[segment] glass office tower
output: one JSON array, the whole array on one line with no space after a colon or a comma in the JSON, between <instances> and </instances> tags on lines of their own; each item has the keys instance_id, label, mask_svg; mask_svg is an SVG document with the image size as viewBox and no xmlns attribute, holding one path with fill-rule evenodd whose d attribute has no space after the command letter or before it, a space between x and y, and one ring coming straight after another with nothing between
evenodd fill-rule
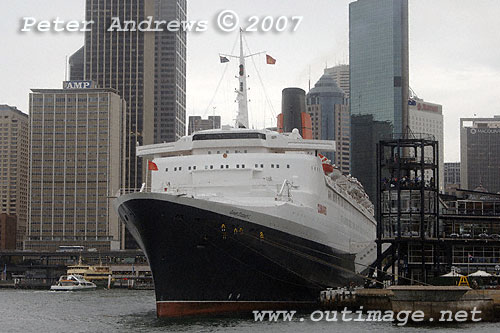
<instances>
[{"instance_id":1,"label":"glass office tower","mask_svg":"<svg viewBox=\"0 0 500 333\"><path fill-rule=\"evenodd\" d=\"M386 135L403 133L407 127L408 117L408 0L359 0L349 5L349 57L350 79L350 104L351 116L362 115L369 115L373 117L357 119L365 121L388 122L392 125L393 132ZM366 164L375 166L376 141L370 142L372 154L368 156L357 152L353 147L358 146L355 141L357 136L351 135L351 173L361 181L365 188L376 188L376 183L368 184L375 181L376 168L365 168ZM356 132L359 121L354 121L351 126L351 133ZM363 122L360 126L369 128L374 127ZM369 193L371 199L375 201L375 193ZM378 133L377 137L383 134L385 133ZM364 166L359 169L355 166Z\"/></svg>"}]
</instances>

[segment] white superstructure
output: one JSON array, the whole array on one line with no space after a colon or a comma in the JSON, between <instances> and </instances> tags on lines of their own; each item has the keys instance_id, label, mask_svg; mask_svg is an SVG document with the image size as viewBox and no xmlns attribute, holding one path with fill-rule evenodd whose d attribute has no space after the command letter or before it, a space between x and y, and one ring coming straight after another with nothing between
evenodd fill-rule
<instances>
[{"instance_id":1,"label":"white superstructure","mask_svg":"<svg viewBox=\"0 0 500 333\"><path fill-rule=\"evenodd\" d=\"M228 216L233 216L280 230L307 239L330 246L344 253L358 254L356 261L358 270L363 270L365 264L371 264L375 255L375 223L372 206L360 183L354 178L344 176L336 169L324 172L321 158L317 156L319 151L335 151L334 141L303 140L295 129L293 133L283 134L265 130L233 129L229 130L207 130L184 137L174 143L165 143L139 147L136 154L153 161L158 170L150 171L151 186L147 188L164 200L190 205Z\"/></svg>"}]
</instances>

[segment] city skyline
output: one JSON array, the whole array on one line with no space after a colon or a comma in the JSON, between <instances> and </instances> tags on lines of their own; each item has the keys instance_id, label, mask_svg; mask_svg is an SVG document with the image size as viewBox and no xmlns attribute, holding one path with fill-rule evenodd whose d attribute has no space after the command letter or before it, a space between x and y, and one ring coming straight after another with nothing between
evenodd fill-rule
<instances>
[{"instance_id":1,"label":"city skyline","mask_svg":"<svg viewBox=\"0 0 500 333\"><path fill-rule=\"evenodd\" d=\"M348 4L352 1L318 1L312 9L306 2L291 5L272 3L233 3L226 1L203 2L188 1L188 19L209 20L209 28L206 32L188 33L187 88L187 115L211 115L213 106L221 116L223 124L232 122L236 109L232 92L238 82L233 77L237 67L234 60L227 65L218 64L218 53L229 53L237 34L217 32L212 24L221 9L232 9L243 18L252 15L260 16L301 15L305 18L296 32L247 34L247 40L252 51L267 50L277 61L276 66L266 66L262 55L255 59L274 109L275 114L279 113L282 89L291 85L307 89L309 77L313 83L321 76L324 67L347 62L348 54ZM496 61L500 55L500 38L495 32L500 25L494 15L500 8L500 3L492 1L463 1L459 9L450 1L413 1L409 0L410 42L410 86L425 100L443 105L445 124L445 161L459 161L459 146L451 144L459 134L459 117L490 117L500 112L495 103L500 88L500 68ZM22 17L33 16L39 19L52 19L58 16L65 20L84 18L84 1L54 3L55 11L31 0L1 9L6 18L0 25L5 34L6 52L0 56L3 63L10 65L2 70L3 79L0 88L0 103L16 106L27 114L29 88L58 87L65 74L65 55L72 55L83 43L83 33L19 33ZM250 76L250 122L257 127L262 127L265 116L266 126L275 125L271 121L273 113L267 104L251 61L248 65ZM229 66L223 83L211 106L210 102L225 66ZM293 49L300 43L303 47ZM262 110L258 115L256 109Z\"/></svg>"}]
</instances>

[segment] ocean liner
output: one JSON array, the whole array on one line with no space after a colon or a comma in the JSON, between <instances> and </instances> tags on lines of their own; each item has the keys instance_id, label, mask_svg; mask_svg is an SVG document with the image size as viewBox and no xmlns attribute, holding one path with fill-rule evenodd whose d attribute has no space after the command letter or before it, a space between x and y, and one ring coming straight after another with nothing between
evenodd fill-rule
<instances>
[{"instance_id":1,"label":"ocean liner","mask_svg":"<svg viewBox=\"0 0 500 333\"><path fill-rule=\"evenodd\" d=\"M151 187L144 185L140 192L122 194L116 200L115 205L120 216L148 258L154 278L158 316L172 316L269 308L297 302L314 302L324 287L344 286L353 281L359 281L359 273L375 259L374 243L376 223L373 217L373 208L361 185L355 179L343 175L320 157L318 152L334 150L334 143L327 141L302 139L297 131L287 134L264 130L235 129L201 131L175 142L138 147L137 156L150 157Z\"/></svg>"},{"instance_id":2,"label":"ocean liner","mask_svg":"<svg viewBox=\"0 0 500 333\"><path fill-rule=\"evenodd\" d=\"M319 153L336 150L334 141L303 139L296 128L290 133L248 129L248 116L246 102L246 79L243 51L240 47L239 84L238 96L239 106L236 128L227 130L206 130L184 137L173 143L164 143L138 147L136 155L148 161L149 178L139 191L124 190L114 203L120 216L148 258L154 281L158 317L168 317L272 309L296 308L315 303L324 288L363 282L361 272L373 262L376 255L375 235L376 223L373 216L373 207L361 185L356 179L344 175Z\"/></svg>"}]
</instances>

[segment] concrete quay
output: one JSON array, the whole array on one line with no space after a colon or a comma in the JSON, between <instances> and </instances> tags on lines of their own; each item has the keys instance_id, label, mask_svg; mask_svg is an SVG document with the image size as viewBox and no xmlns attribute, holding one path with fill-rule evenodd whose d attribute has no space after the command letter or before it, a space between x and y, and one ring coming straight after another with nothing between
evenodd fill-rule
<instances>
[{"instance_id":1,"label":"concrete quay","mask_svg":"<svg viewBox=\"0 0 500 333\"><path fill-rule=\"evenodd\" d=\"M422 311L424 321L429 322L450 322L473 321L493 321L495 318L495 308L493 298L488 290L477 291L465 286L393 286L388 288L393 294L390 298L393 312L398 313L404 311L410 311L413 313L417 311Z\"/></svg>"},{"instance_id":2,"label":"concrete quay","mask_svg":"<svg viewBox=\"0 0 500 333\"><path fill-rule=\"evenodd\" d=\"M344 308L355 309L361 309L365 311L392 311L396 314L406 310L414 313L420 310L423 314L423 322L432 323L475 321L479 320L484 321L498 321L500 317L500 289L487 289L475 290L468 287L456 286L393 286L386 289L359 289L352 291L341 289L332 289L324 291L320 298L321 306L326 309L339 310Z\"/></svg>"}]
</instances>

